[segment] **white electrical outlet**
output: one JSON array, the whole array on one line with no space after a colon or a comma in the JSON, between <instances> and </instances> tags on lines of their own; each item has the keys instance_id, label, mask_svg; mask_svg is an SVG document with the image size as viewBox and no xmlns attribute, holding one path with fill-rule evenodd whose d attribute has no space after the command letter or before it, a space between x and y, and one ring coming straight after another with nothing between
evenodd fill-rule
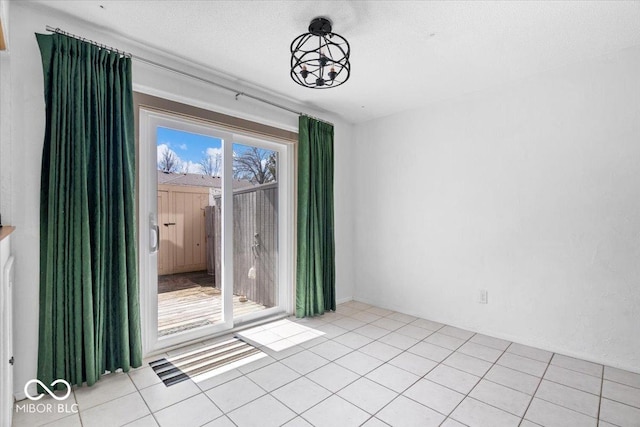
<instances>
[{"instance_id":1,"label":"white electrical outlet","mask_svg":"<svg viewBox=\"0 0 640 427\"><path fill-rule=\"evenodd\" d=\"M478 302L481 304L487 304L488 302L488 291L485 289L481 289L478 296Z\"/></svg>"}]
</instances>

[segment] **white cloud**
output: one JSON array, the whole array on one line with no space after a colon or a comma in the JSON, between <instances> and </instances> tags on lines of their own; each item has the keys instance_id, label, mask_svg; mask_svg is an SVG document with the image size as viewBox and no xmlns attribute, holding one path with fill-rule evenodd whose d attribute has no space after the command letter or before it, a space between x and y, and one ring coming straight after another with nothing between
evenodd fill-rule
<instances>
[{"instance_id":1,"label":"white cloud","mask_svg":"<svg viewBox=\"0 0 640 427\"><path fill-rule=\"evenodd\" d=\"M222 155L222 149L220 148L214 148L210 147L206 149L206 154L207 156L211 156Z\"/></svg>"},{"instance_id":2,"label":"white cloud","mask_svg":"<svg viewBox=\"0 0 640 427\"><path fill-rule=\"evenodd\" d=\"M199 163L189 160L183 160L175 151L171 149L171 143L162 143L157 146L157 163L159 164L166 150L173 154L177 160L177 173L189 173L200 174L202 173L202 169ZM219 148L213 148L211 147L206 149L206 156L217 156L222 154L222 150ZM180 149L187 149L185 144L179 146Z\"/></svg>"},{"instance_id":3,"label":"white cloud","mask_svg":"<svg viewBox=\"0 0 640 427\"><path fill-rule=\"evenodd\" d=\"M179 148L182 150L188 150L187 144L183 144L185 143L181 144L180 143Z\"/></svg>"},{"instance_id":4,"label":"white cloud","mask_svg":"<svg viewBox=\"0 0 640 427\"><path fill-rule=\"evenodd\" d=\"M182 165L181 172L200 174L202 173L202 169L199 164L192 161L188 161L186 162L182 162Z\"/></svg>"},{"instance_id":5,"label":"white cloud","mask_svg":"<svg viewBox=\"0 0 640 427\"><path fill-rule=\"evenodd\" d=\"M171 150L171 149L167 143L162 143L164 144L159 144L157 147L157 162L158 164L161 160L166 149L167 150L172 153L178 157L176 153Z\"/></svg>"},{"instance_id":6,"label":"white cloud","mask_svg":"<svg viewBox=\"0 0 640 427\"><path fill-rule=\"evenodd\" d=\"M189 165L183 161L177 153L170 148L170 144L165 143L157 145L157 164L159 165L164 155L165 151L171 152L176 159L177 159L176 164L177 162L176 172L184 172L184 168L185 166L189 167ZM193 163L192 161L187 163Z\"/></svg>"}]
</instances>

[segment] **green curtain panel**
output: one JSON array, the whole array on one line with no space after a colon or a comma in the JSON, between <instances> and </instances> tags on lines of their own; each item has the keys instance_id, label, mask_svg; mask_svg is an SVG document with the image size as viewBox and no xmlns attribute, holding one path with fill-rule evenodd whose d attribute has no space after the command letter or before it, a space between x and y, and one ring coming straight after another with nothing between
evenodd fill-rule
<instances>
[{"instance_id":1,"label":"green curtain panel","mask_svg":"<svg viewBox=\"0 0 640 427\"><path fill-rule=\"evenodd\" d=\"M40 201L40 284L38 378L47 385L56 379L64 379L73 384L94 384L106 370L111 371L121 368L125 371L142 364L141 349L135 203L135 154L133 100L130 59L67 36L36 34L42 58L46 107L46 128L43 151Z\"/></svg>"},{"instance_id":2,"label":"green curtain panel","mask_svg":"<svg viewBox=\"0 0 640 427\"><path fill-rule=\"evenodd\" d=\"M333 172L334 168L333 151L334 130L332 125L300 115L299 122L298 173L297 244L296 317L304 317L318 315L326 311L336 309L335 286L334 211L333 190Z\"/></svg>"}]
</instances>

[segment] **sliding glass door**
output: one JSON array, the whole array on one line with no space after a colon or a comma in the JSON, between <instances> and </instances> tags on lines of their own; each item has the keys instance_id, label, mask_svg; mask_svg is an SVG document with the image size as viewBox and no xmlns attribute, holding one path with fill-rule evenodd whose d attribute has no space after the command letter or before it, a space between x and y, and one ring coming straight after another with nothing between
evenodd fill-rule
<instances>
[{"instance_id":1,"label":"sliding glass door","mask_svg":"<svg viewBox=\"0 0 640 427\"><path fill-rule=\"evenodd\" d=\"M211 124L161 112L140 109L140 218L142 313L145 348L148 352L226 331L238 324L288 310L291 292L290 226L291 192L290 155L288 145L226 130Z\"/></svg>"}]
</instances>

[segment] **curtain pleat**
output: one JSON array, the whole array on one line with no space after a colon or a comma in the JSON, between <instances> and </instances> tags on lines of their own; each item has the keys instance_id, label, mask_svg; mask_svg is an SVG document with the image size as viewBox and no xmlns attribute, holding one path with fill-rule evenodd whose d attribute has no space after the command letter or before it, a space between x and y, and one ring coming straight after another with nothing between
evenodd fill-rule
<instances>
[{"instance_id":1,"label":"curtain pleat","mask_svg":"<svg viewBox=\"0 0 640 427\"><path fill-rule=\"evenodd\" d=\"M298 171L297 260L296 301L296 317L304 317L318 315L326 311L336 309L335 286L335 265L333 175L334 166L333 153L334 130L332 125L315 120L305 116L300 116L299 124Z\"/></svg>"},{"instance_id":2,"label":"curtain pleat","mask_svg":"<svg viewBox=\"0 0 640 427\"><path fill-rule=\"evenodd\" d=\"M46 126L42 160L40 226L40 291L38 377L45 385L57 379L64 379L73 384L94 384L104 372L121 368L125 371L142 364L140 327L135 206L135 160L133 98L130 59L67 36L36 34L42 58L46 107Z\"/></svg>"}]
</instances>

